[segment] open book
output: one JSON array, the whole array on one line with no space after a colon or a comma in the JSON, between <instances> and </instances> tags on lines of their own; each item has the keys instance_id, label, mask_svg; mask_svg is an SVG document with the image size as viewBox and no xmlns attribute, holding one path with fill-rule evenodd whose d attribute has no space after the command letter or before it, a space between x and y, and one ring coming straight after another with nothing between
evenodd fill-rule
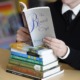
<instances>
[{"instance_id":1,"label":"open book","mask_svg":"<svg viewBox=\"0 0 80 80\"><path fill-rule=\"evenodd\" d=\"M27 9L26 5L22 2L19 3L24 7L22 11L23 13L24 11L24 15L27 23L31 38L32 42L32 45L35 46L39 46L43 45L43 38L48 37L55 37L55 33L53 24L51 16L51 13L49 7L37 7L29 9Z\"/></svg>"}]
</instances>

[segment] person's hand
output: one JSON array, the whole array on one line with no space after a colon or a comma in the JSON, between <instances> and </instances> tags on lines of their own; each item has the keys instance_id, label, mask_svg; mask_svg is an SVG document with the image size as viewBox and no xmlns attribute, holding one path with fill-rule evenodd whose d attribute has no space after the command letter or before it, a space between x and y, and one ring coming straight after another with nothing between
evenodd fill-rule
<instances>
[{"instance_id":1,"label":"person's hand","mask_svg":"<svg viewBox=\"0 0 80 80\"><path fill-rule=\"evenodd\" d=\"M62 41L55 38L47 37L43 39L43 41L48 47L52 48L55 55L59 57L62 57L66 55L68 48L66 44Z\"/></svg>"},{"instance_id":2,"label":"person's hand","mask_svg":"<svg viewBox=\"0 0 80 80\"><path fill-rule=\"evenodd\" d=\"M31 40L30 37L29 33L27 28L23 27L20 27L17 32L16 38L18 42L29 42Z\"/></svg>"}]
</instances>

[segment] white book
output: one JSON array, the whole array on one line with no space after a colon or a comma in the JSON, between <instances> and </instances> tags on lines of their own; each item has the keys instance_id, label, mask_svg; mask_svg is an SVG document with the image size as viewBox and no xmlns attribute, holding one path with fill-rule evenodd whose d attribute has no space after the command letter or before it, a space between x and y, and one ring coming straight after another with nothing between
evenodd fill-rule
<instances>
[{"instance_id":1,"label":"white book","mask_svg":"<svg viewBox=\"0 0 80 80\"><path fill-rule=\"evenodd\" d=\"M14 52L22 54L27 54L27 52L25 51L19 50L12 48L11 47L11 51Z\"/></svg>"},{"instance_id":2,"label":"white book","mask_svg":"<svg viewBox=\"0 0 80 80\"><path fill-rule=\"evenodd\" d=\"M47 77L60 71L60 69L61 71L60 66L58 66L56 67L51 69L44 72L43 73L43 78Z\"/></svg>"},{"instance_id":3,"label":"white book","mask_svg":"<svg viewBox=\"0 0 80 80\"><path fill-rule=\"evenodd\" d=\"M55 33L53 24L51 16L50 8L48 7L37 7L29 9L27 9L26 5L22 2L19 3L24 7L24 8L22 12L24 12L24 15L26 19L26 21L28 25L28 27L30 34L32 42L32 45L35 46L40 46L44 44L43 42L43 38L48 37L55 37Z\"/></svg>"},{"instance_id":4,"label":"white book","mask_svg":"<svg viewBox=\"0 0 80 80\"><path fill-rule=\"evenodd\" d=\"M63 73L64 73L64 70L62 70L58 72L47 77L40 80L50 80L50 79Z\"/></svg>"},{"instance_id":5,"label":"white book","mask_svg":"<svg viewBox=\"0 0 80 80\"><path fill-rule=\"evenodd\" d=\"M39 71L44 71L48 70L52 68L54 68L59 65L58 62L59 61L54 61L56 62L53 62L44 66L36 64L33 66L34 70Z\"/></svg>"},{"instance_id":6,"label":"white book","mask_svg":"<svg viewBox=\"0 0 80 80\"><path fill-rule=\"evenodd\" d=\"M58 61L55 61L47 65L43 66L43 71L51 68L55 67L59 65Z\"/></svg>"}]
</instances>

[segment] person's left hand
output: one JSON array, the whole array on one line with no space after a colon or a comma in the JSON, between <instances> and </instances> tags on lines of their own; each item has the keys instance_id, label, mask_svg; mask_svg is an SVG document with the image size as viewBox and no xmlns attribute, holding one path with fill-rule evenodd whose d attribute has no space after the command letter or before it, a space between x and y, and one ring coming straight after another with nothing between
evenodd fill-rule
<instances>
[{"instance_id":1,"label":"person's left hand","mask_svg":"<svg viewBox=\"0 0 80 80\"><path fill-rule=\"evenodd\" d=\"M62 57L66 55L68 48L66 44L61 40L55 38L47 37L43 39L43 41L48 47L52 48L55 55L59 57Z\"/></svg>"}]
</instances>

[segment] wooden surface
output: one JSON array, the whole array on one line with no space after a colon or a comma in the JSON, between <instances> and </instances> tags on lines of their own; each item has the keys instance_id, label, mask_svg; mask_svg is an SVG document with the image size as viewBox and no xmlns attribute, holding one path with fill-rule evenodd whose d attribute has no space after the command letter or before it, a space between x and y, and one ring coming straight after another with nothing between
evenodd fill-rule
<instances>
[{"instance_id":1,"label":"wooden surface","mask_svg":"<svg viewBox=\"0 0 80 80\"><path fill-rule=\"evenodd\" d=\"M9 55L10 55L10 51L6 50L0 49L0 80L32 80L24 77L23 77L12 74L8 73L5 71L7 63L8 63ZM75 70L69 66L65 64L61 64L61 67L64 69L64 73L54 77L48 80L80 80L80 71L76 70Z\"/></svg>"},{"instance_id":2,"label":"wooden surface","mask_svg":"<svg viewBox=\"0 0 80 80\"><path fill-rule=\"evenodd\" d=\"M0 80L32 80L24 77L23 77L12 74L8 73L5 71L7 63L8 63L9 56L10 54L9 55L10 51L6 50L0 49Z\"/></svg>"}]
</instances>

